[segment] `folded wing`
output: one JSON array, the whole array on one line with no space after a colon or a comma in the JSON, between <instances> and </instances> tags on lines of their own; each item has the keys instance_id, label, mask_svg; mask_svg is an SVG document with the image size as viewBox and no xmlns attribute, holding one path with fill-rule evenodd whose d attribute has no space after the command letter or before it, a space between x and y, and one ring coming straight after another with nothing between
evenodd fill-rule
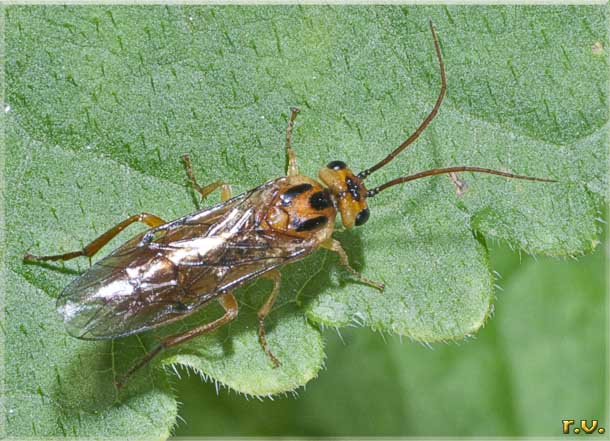
<instances>
[{"instance_id":1,"label":"folded wing","mask_svg":"<svg viewBox=\"0 0 610 441\"><path fill-rule=\"evenodd\" d=\"M260 226L269 205L277 196L279 187L285 178L279 178L222 203L152 229L133 238L100 261L66 288L58 299L57 306L71 335L85 339L109 339L141 332L182 318L216 297L276 267L303 257L314 249L313 244L305 240L287 236Z\"/></svg>"}]
</instances>

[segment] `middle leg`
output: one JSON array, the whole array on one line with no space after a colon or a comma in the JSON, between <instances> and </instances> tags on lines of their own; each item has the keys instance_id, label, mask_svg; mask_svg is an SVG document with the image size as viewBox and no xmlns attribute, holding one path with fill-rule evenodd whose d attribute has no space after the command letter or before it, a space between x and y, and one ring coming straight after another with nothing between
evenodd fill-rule
<instances>
[{"instance_id":1,"label":"middle leg","mask_svg":"<svg viewBox=\"0 0 610 441\"><path fill-rule=\"evenodd\" d=\"M203 187L199 185L193 173L189 154L184 154L182 158L185 164L187 176L191 183L193 187L201 196L203 200L211 193L215 190L220 187L221 189L221 201L225 201L231 198L231 190L229 186L221 181L217 181Z\"/></svg>"},{"instance_id":2,"label":"middle leg","mask_svg":"<svg viewBox=\"0 0 610 441\"><path fill-rule=\"evenodd\" d=\"M272 291L262 307L258 310L257 314L259 322L259 330L258 328L259 341L265 353L268 355L275 367L279 367L281 364L280 362L270 349L267 340L264 325L264 321L271 310L278 296L280 290L281 274L276 270L272 270L263 275L262 277L270 279L272 281L273 285Z\"/></svg>"}]
</instances>

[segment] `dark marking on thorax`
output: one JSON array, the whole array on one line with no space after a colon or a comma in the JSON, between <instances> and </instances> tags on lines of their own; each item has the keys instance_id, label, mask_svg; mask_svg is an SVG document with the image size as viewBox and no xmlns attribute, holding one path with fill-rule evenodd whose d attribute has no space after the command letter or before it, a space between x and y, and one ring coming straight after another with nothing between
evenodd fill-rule
<instances>
[{"instance_id":1,"label":"dark marking on thorax","mask_svg":"<svg viewBox=\"0 0 610 441\"><path fill-rule=\"evenodd\" d=\"M328 189L324 189L326 190L316 192L311 195L309 199L309 203L312 208L318 211L323 210L332 206L332 200Z\"/></svg>"},{"instance_id":2,"label":"dark marking on thorax","mask_svg":"<svg viewBox=\"0 0 610 441\"><path fill-rule=\"evenodd\" d=\"M283 205L286 206L290 205L293 199L297 196L312 189L312 185L307 183L296 185L290 188L283 193L282 193L280 197Z\"/></svg>"},{"instance_id":3,"label":"dark marking on thorax","mask_svg":"<svg viewBox=\"0 0 610 441\"><path fill-rule=\"evenodd\" d=\"M312 218L303 221L294 221L295 230L296 232L312 231L317 229L327 224L328 220L328 216L320 216Z\"/></svg>"}]
</instances>

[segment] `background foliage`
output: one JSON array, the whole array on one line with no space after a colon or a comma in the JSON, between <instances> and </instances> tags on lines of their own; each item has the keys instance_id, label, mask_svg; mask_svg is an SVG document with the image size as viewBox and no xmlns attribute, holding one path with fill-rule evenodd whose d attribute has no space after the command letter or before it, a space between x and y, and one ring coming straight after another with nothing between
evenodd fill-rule
<instances>
[{"instance_id":1,"label":"background foliage","mask_svg":"<svg viewBox=\"0 0 610 441\"><path fill-rule=\"evenodd\" d=\"M447 99L437 120L413 149L373 178L374 182L428 168L453 164L479 165L559 179L560 184L544 185L468 175L469 193L457 199L447 178L434 178L385 193L375 199L367 228L338 234L355 266L367 276L387 282L383 295L352 281L324 251L283 271L283 293L269 322L270 343L284 364L274 371L256 343L255 313L270 285L260 281L240 291L240 320L231 326L167 354L164 363L181 363L245 393L260 395L291 390L316 376L325 356L318 325L343 326L355 323L425 342L460 339L475 332L492 312L494 278L489 269L504 268L511 301L477 340L430 349L392 340L381 346L378 335L349 330L345 349L331 336L327 355L329 368L300 400L255 404L202 392L201 408L183 408L191 434L373 434L383 426L388 434L554 434L559 414L573 412L585 417L604 408L604 397L579 394L604 380L600 350L582 361L555 354L578 354L582 340L604 349L602 256L588 257L577 263L543 263L538 274L528 258L520 265L509 255L490 265L486 240L499 240L524 252L571 257L593 250L600 241L600 205L607 196L607 8L599 7L66 7L5 7L6 47L6 299L3 324L7 353L6 407L9 434L102 435L125 433L166 437L176 417L176 402L202 389L189 383L177 396L162 369L148 369L118 397L111 379L129 366L164 330L113 342L81 342L66 335L54 310L54 297L88 264L22 265L22 252L51 253L76 249L124 217L145 210L171 219L193 210L179 156L189 151L201 182L223 179L240 192L284 173L282 141L289 106L302 106L294 139L302 172L311 176L330 159L345 159L359 170L402 141L420 121L438 94L438 70L426 21L432 17L440 36L450 84ZM192 320L199 322L220 314L213 306ZM572 378L577 392L562 394L559 385ZM433 432L432 421L442 412L447 426ZM540 425L522 421L533 410L541 418ZM379 400L397 411L380 414ZM541 287L548 281L556 285L550 294Z\"/></svg>"},{"instance_id":2,"label":"background foliage","mask_svg":"<svg viewBox=\"0 0 610 441\"><path fill-rule=\"evenodd\" d=\"M492 265L501 275L495 314L475 338L464 342L425 346L357 328L342 328L340 338L333 329L325 332L327 367L295 398L290 395L271 401L248 400L227 390L216 391L213 383L203 383L197 375L185 376L177 385L182 403L179 414L185 419L178 424L176 435L231 435L392 436L486 436L500 434L507 436L560 436L562 418L599 418L602 426L608 429L607 330L607 281L604 274L607 263L603 249L576 262L544 258L520 257L506 248L491 247Z\"/></svg>"}]
</instances>

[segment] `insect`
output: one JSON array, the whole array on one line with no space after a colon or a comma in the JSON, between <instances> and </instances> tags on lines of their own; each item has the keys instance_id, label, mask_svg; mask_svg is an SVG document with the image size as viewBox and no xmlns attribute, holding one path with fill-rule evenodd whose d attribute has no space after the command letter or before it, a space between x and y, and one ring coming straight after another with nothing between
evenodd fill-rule
<instances>
[{"instance_id":1,"label":"insect","mask_svg":"<svg viewBox=\"0 0 610 441\"><path fill-rule=\"evenodd\" d=\"M369 218L368 199L396 185L430 176L463 172L477 172L524 180L550 182L554 180L519 175L481 167L460 166L432 169L395 179L370 189L364 183L369 176L387 164L417 139L437 114L446 92L446 75L440 47L434 26L429 23L440 71L441 89L433 108L421 124L404 142L377 164L355 175L343 161L334 160L319 170L319 181L299 174L295 152L292 147L292 131L298 109L292 107L286 132L285 148L288 160L287 175L267 182L233 198L228 185L218 181L202 188L195 178L188 155L183 156L190 185L204 198L220 187L222 202L168 222L155 215L142 213L127 218L78 251L55 255L39 256L26 254L23 259L28 262L67 260L81 256L92 257L114 237L134 222L142 222L151 228L134 237L94 265L64 289L57 301L57 307L70 334L81 339L112 339L138 333L182 319L213 301L218 301L225 312L220 318L182 333L166 337L131 368L118 383L119 386L163 350L217 329L235 319L238 314L238 303L233 293L235 289L257 278L268 278L274 283L271 293L258 311L258 335L261 347L275 366L281 365L267 342L264 323L279 293L281 278L278 268L303 258L322 247L338 254L340 264L360 281L382 291L384 284L365 278L350 266L346 252L332 235L337 213L346 229L365 224Z\"/></svg>"}]
</instances>

